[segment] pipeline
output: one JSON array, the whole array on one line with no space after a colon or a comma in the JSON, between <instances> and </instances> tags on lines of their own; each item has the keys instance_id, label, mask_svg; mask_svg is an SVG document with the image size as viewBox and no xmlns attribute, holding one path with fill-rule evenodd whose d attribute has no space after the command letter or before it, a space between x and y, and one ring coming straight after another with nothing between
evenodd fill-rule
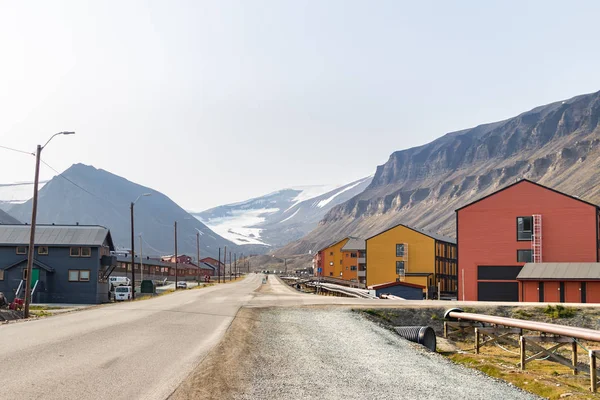
<instances>
[{"instance_id":1,"label":"pipeline","mask_svg":"<svg viewBox=\"0 0 600 400\"><path fill-rule=\"evenodd\" d=\"M422 345L432 351L436 352L436 336L435 332L431 327L427 326L407 326L403 327L395 327L396 332L402 337L408 340Z\"/></svg>"},{"instance_id":2,"label":"pipeline","mask_svg":"<svg viewBox=\"0 0 600 400\"><path fill-rule=\"evenodd\" d=\"M590 329L540 322L531 321L511 318L493 316L481 314L467 313L457 308L446 311L445 316L445 320L458 320L473 321L523 329L558 335L592 341L600 342L600 331Z\"/></svg>"}]
</instances>

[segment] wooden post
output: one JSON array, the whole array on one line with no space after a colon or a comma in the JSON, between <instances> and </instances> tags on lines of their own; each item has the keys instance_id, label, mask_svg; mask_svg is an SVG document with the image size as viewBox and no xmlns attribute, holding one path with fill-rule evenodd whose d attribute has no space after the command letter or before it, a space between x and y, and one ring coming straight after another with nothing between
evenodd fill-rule
<instances>
[{"instance_id":1,"label":"wooden post","mask_svg":"<svg viewBox=\"0 0 600 400\"><path fill-rule=\"evenodd\" d=\"M475 333L475 353L478 354L480 353L480 332L478 328L476 328L474 329Z\"/></svg>"},{"instance_id":2,"label":"wooden post","mask_svg":"<svg viewBox=\"0 0 600 400\"><path fill-rule=\"evenodd\" d=\"M590 386L591 391L595 393L597 390L597 380L598 382L597 373L597 362L596 351L594 350L590 350L589 352L590 364L590 372L591 388Z\"/></svg>"},{"instance_id":3,"label":"wooden post","mask_svg":"<svg viewBox=\"0 0 600 400\"><path fill-rule=\"evenodd\" d=\"M572 345L572 359L573 371L573 375L577 375L578 373L577 364L578 366L578 357L577 352L578 348L577 343L575 340L573 340Z\"/></svg>"},{"instance_id":4,"label":"wooden post","mask_svg":"<svg viewBox=\"0 0 600 400\"><path fill-rule=\"evenodd\" d=\"M525 370L526 350L526 339L522 336L521 335L519 340L520 348L520 362L521 370Z\"/></svg>"},{"instance_id":5,"label":"wooden post","mask_svg":"<svg viewBox=\"0 0 600 400\"><path fill-rule=\"evenodd\" d=\"M444 338L447 338L448 336L448 326L446 321L445 320L443 330L443 334Z\"/></svg>"}]
</instances>

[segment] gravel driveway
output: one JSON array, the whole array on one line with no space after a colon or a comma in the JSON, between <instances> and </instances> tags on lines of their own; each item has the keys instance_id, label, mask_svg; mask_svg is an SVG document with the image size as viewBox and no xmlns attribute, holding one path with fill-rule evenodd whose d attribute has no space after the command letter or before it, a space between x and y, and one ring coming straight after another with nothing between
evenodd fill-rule
<instances>
[{"instance_id":1,"label":"gravel driveway","mask_svg":"<svg viewBox=\"0 0 600 400\"><path fill-rule=\"evenodd\" d=\"M245 367L235 375L243 384L231 394L234 399L471 399L537 399L537 397L478 372L453 364L441 356L421 349L383 328L348 310L303 308L305 309L263 309L253 319L254 324L252 344L237 362Z\"/></svg>"}]
</instances>

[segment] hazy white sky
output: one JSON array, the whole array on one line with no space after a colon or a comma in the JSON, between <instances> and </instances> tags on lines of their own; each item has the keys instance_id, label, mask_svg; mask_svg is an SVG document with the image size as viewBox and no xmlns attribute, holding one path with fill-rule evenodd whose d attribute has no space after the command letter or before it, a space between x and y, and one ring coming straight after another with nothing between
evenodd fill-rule
<instances>
[{"instance_id":1,"label":"hazy white sky","mask_svg":"<svg viewBox=\"0 0 600 400\"><path fill-rule=\"evenodd\" d=\"M247 1L20 1L0 0L0 145L31 151L56 131L76 130L76 136L56 138L43 154L43 160L61 171L78 162L91 164L166 193L186 209L198 210L251 197L289 186L347 182L372 174L394 151L425 143L448 132L509 117L536 106L600 89L600 55L597 30L600 1L468 1L303 1L299 0ZM33 157L0 149L0 183L32 180L34 166ZM42 179L55 174L43 166Z\"/></svg>"}]
</instances>

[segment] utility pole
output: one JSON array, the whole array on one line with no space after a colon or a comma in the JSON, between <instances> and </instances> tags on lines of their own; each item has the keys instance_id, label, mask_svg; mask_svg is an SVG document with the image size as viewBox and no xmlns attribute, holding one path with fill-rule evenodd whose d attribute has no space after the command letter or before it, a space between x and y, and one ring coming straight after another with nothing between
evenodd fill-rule
<instances>
[{"instance_id":1,"label":"utility pole","mask_svg":"<svg viewBox=\"0 0 600 400\"><path fill-rule=\"evenodd\" d=\"M178 276L178 269L177 250L177 221L175 221L174 224L174 235L175 251L175 255L174 253L175 259L175 290L177 290Z\"/></svg>"},{"instance_id":2,"label":"utility pole","mask_svg":"<svg viewBox=\"0 0 600 400\"><path fill-rule=\"evenodd\" d=\"M145 280L144 279L143 274L143 256L142 251L143 247L142 240L142 236L141 234L139 235L140 241L140 265L141 277L141 281Z\"/></svg>"},{"instance_id":3,"label":"utility pole","mask_svg":"<svg viewBox=\"0 0 600 400\"><path fill-rule=\"evenodd\" d=\"M224 246L223 264L223 275L222 273L223 279L223 283L225 283L226 279L226 271L227 253L227 248L228 247ZM220 265L219 268L221 267Z\"/></svg>"},{"instance_id":4,"label":"utility pole","mask_svg":"<svg viewBox=\"0 0 600 400\"><path fill-rule=\"evenodd\" d=\"M234 254L234 271L235 279L237 279L237 254Z\"/></svg>"},{"instance_id":5,"label":"utility pole","mask_svg":"<svg viewBox=\"0 0 600 400\"><path fill-rule=\"evenodd\" d=\"M131 220L131 277L131 281L132 291L131 300L135 300L135 260L134 247L135 243L134 226L134 208L135 202L131 202L130 206Z\"/></svg>"},{"instance_id":6,"label":"utility pole","mask_svg":"<svg viewBox=\"0 0 600 400\"><path fill-rule=\"evenodd\" d=\"M33 266L35 239L35 233L37 214L38 193L39 179L39 173L41 152L56 135L70 135L76 132L65 132L67 131L54 134L50 138L43 146L38 145L36 149L36 159L34 181L34 187L31 222L30 237L27 262L27 270L25 280L24 317L28 319L31 300L31 278Z\"/></svg>"},{"instance_id":7,"label":"utility pole","mask_svg":"<svg viewBox=\"0 0 600 400\"><path fill-rule=\"evenodd\" d=\"M221 257L221 249L219 246L218 267L217 265L218 269L218 283L220 283L220 273Z\"/></svg>"},{"instance_id":8,"label":"utility pole","mask_svg":"<svg viewBox=\"0 0 600 400\"><path fill-rule=\"evenodd\" d=\"M200 282L200 270L201 272L200 265L200 233L198 232L196 233L197 245L197 257L198 275L198 285Z\"/></svg>"},{"instance_id":9,"label":"utility pole","mask_svg":"<svg viewBox=\"0 0 600 400\"><path fill-rule=\"evenodd\" d=\"M230 283L232 279L232 255L230 250L229 255L229 267Z\"/></svg>"},{"instance_id":10,"label":"utility pole","mask_svg":"<svg viewBox=\"0 0 600 400\"><path fill-rule=\"evenodd\" d=\"M287 260L288 259L284 258L285 274L287 277Z\"/></svg>"}]
</instances>

